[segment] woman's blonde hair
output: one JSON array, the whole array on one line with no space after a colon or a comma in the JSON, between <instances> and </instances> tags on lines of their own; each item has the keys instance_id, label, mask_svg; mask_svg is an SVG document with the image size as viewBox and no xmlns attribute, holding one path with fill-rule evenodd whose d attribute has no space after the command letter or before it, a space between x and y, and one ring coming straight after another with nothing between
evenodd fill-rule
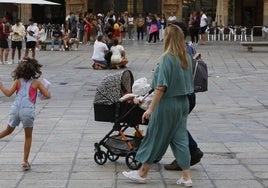
<instances>
[{"instance_id":1,"label":"woman's blonde hair","mask_svg":"<svg viewBox=\"0 0 268 188\"><path fill-rule=\"evenodd\" d=\"M185 41L184 37L184 33L182 31L179 26L172 24L165 29L164 48L164 54L170 53L176 56L178 56L182 63L182 67L185 69L188 68L188 63L186 57L187 53Z\"/></svg>"}]
</instances>

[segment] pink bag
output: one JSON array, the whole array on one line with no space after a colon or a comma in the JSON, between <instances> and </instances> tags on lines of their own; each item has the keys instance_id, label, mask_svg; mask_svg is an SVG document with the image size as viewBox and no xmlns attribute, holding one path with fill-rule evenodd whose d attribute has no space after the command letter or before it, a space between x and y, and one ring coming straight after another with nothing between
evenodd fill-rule
<instances>
[{"instance_id":1,"label":"pink bag","mask_svg":"<svg viewBox=\"0 0 268 188\"><path fill-rule=\"evenodd\" d=\"M158 27L157 24L151 24L149 31L149 34L151 34L157 31L158 31Z\"/></svg>"}]
</instances>

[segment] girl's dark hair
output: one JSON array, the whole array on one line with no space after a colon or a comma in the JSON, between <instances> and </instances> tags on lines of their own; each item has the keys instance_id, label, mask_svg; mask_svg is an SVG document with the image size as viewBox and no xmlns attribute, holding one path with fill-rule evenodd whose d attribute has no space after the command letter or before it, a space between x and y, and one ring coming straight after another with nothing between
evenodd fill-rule
<instances>
[{"instance_id":1,"label":"girl's dark hair","mask_svg":"<svg viewBox=\"0 0 268 188\"><path fill-rule=\"evenodd\" d=\"M114 39L114 43L113 41L114 46L118 45L119 42L118 39Z\"/></svg>"},{"instance_id":2,"label":"girl's dark hair","mask_svg":"<svg viewBox=\"0 0 268 188\"><path fill-rule=\"evenodd\" d=\"M42 73L40 69L41 69L42 65L38 63L39 62L35 59L28 58L24 58L22 61L12 73L12 78L13 76L14 80L22 78L27 79L32 79L30 78L36 79L40 77Z\"/></svg>"}]
</instances>

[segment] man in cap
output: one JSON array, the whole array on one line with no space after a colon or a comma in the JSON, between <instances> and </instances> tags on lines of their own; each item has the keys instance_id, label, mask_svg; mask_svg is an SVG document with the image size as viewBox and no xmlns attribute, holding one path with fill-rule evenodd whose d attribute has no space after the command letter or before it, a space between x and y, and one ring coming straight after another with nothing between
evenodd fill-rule
<instances>
[{"instance_id":1,"label":"man in cap","mask_svg":"<svg viewBox=\"0 0 268 188\"><path fill-rule=\"evenodd\" d=\"M21 23L20 19L16 19L15 23L12 27L11 33L10 34L12 37L11 47L12 49L12 65L14 62L15 53L16 47L18 50L18 64L21 60L21 56L22 42L26 33L25 32L25 28L23 24Z\"/></svg>"}]
</instances>

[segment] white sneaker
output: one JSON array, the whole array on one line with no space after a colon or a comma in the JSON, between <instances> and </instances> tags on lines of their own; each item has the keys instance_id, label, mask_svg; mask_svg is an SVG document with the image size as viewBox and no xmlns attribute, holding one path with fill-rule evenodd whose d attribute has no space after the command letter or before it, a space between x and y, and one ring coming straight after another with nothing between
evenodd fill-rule
<instances>
[{"instance_id":1,"label":"white sneaker","mask_svg":"<svg viewBox=\"0 0 268 188\"><path fill-rule=\"evenodd\" d=\"M77 48L73 49L76 51L79 49Z\"/></svg>"},{"instance_id":2,"label":"white sneaker","mask_svg":"<svg viewBox=\"0 0 268 188\"><path fill-rule=\"evenodd\" d=\"M139 171L137 170L135 171L128 171L130 172L123 171L122 174L126 177L133 181L134 182L144 184L146 183L146 178L143 178L139 175Z\"/></svg>"},{"instance_id":3,"label":"white sneaker","mask_svg":"<svg viewBox=\"0 0 268 188\"><path fill-rule=\"evenodd\" d=\"M60 51L62 51L61 47L59 50Z\"/></svg>"},{"instance_id":4,"label":"white sneaker","mask_svg":"<svg viewBox=\"0 0 268 188\"><path fill-rule=\"evenodd\" d=\"M53 47L52 49L51 47L51 51L54 51Z\"/></svg>"},{"instance_id":5,"label":"white sneaker","mask_svg":"<svg viewBox=\"0 0 268 188\"><path fill-rule=\"evenodd\" d=\"M40 49L36 47L35 50L37 51L41 50Z\"/></svg>"},{"instance_id":6,"label":"white sneaker","mask_svg":"<svg viewBox=\"0 0 268 188\"><path fill-rule=\"evenodd\" d=\"M151 43L149 42L145 42L146 45L149 45Z\"/></svg>"},{"instance_id":7,"label":"white sneaker","mask_svg":"<svg viewBox=\"0 0 268 188\"><path fill-rule=\"evenodd\" d=\"M4 66L5 63L2 61L1 62Z\"/></svg>"},{"instance_id":8,"label":"white sneaker","mask_svg":"<svg viewBox=\"0 0 268 188\"><path fill-rule=\"evenodd\" d=\"M4 63L10 65L14 63L7 61Z\"/></svg>"},{"instance_id":9,"label":"white sneaker","mask_svg":"<svg viewBox=\"0 0 268 188\"><path fill-rule=\"evenodd\" d=\"M64 47L62 50L63 51L65 51Z\"/></svg>"},{"instance_id":10,"label":"white sneaker","mask_svg":"<svg viewBox=\"0 0 268 188\"><path fill-rule=\"evenodd\" d=\"M181 177L181 178L177 180L176 184L185 186L186 187L192 187L193 185L192 180L190 179L186 181L182 178L184 177Z\"/></svg>"}]
</instances>

